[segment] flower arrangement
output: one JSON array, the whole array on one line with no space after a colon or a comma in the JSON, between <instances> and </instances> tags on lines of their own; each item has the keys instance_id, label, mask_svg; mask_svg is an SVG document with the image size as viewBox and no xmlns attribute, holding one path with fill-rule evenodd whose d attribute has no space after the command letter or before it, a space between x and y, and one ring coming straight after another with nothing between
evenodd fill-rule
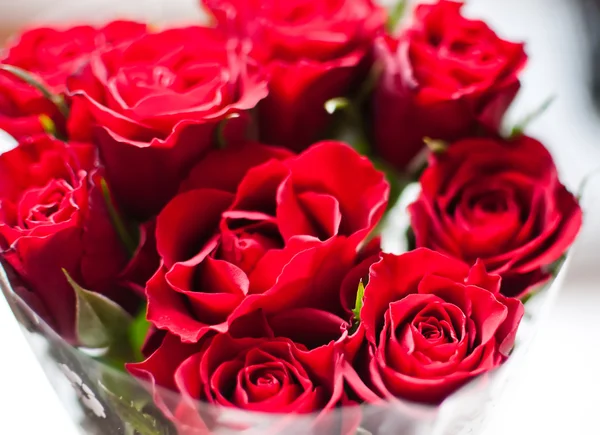
<instances>
[{"instance_id":1,"label":"flower arrangement","mask_svg":"<svg viewBox=\"0 0 600 435\"><path fill-rule=\"evenodd\" d=\"M12 277L14 293L68 345L143 385L142 391L124 391L104 378L98 387L124 425L119 433L146 434L262 433L392 433L382 417L361 411L365 406L418 404L435 408L469 382L497 368L510 358L528 300L551 280L582 225L582 212L576 197L561 184L553 159L542 143L524 134L525 124L506 130L503 117L520 89L519 75L527 60L523 44L502 40L486 23L464 17L462 1L442 0L410 7L401 1L391 12L369 0L203 0L213 25L157 29L143 23L117 20L102 27L36 28L21 33L5 47L0 63L0 126L13 140L0 157L0 246L3 263ZM394 210L403 211L409 184L419 191L407 208L411 223L398 234L385 229L398 224ZM247 413L226 431L218 414L227 411ZM257 429L247 416L280 415L275 424ZM405 251L382 249L390 238L404 239Z\"/></svg>"}]
</instances>

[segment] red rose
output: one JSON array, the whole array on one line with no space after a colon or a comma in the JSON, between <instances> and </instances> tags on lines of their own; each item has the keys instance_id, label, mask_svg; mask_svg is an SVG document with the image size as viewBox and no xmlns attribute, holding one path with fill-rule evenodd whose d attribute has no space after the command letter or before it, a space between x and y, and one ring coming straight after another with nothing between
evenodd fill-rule
<instances>
[{"instance_id":1,"label":"red rose","mask_svg":"<svg viewBox=\"0 0 600 435\"><path fill-rule=\"evenodd\" d=\"M241 218L238 226L230 229L223 223L223 215L233 204L235 197L235 189L252 165L290 156L288 151L256 144L244 144L211 153L191 171L189 179L183 183L184 191L170 201L157 218L157 248L162 260L162 266L148 283L146 291L148 298L148 319L161 329L166 329L188 341L195 342L212 327L223 329L223 323L249 291L249 277L264 254L273 249L280 250L284 245L273 219L261 218L245 220ZM212 188L202 187L206 181Z\"/></svg>"},{"instance_id":2,"label":"red rose","mask_svg":"<svg viewBox=\"0 0 600 435\"><path fill-rule=\"evenodd\" d=\"M339 142L322 142L313 146L297 157L285 163L287 170L278 189L276 214L280 231L285 240L298 235L308 235L324 240L337 236L346 236L360 243L377 224L385 212L389 195L389 186L383 173L375 170L371 161L361 156L349 146ZM251 196L251 189L242 190L243 184L239 191ZM244 197L240 195L239 203L243 203Z\"/></svg>"},{"instance_id":3,"label":"red rose","mask_svg":"<svg viewBox=\"0 0 600 435\"><path fill-rule=\"evenodd\" d=\"M372 116L376 149L383 158L401 170L416 156L423 147L425 137L450 141L475 135L480 129L497 132L506 110L514 98L520 86L518 75L527 61L523 45L502 40L482 21L468 20L461 15L462 2L441 0L433 4L417 5L414 23L401 34L398 41L378 40L378 54L384 70L374 95Z\"/></svg>"},{"instance_id":4,"label":"red rose","mask_svg":"<svg viewBox=\"0 0 600 435\"><path fill-rule=\"evenodd\" d=\"M517 329L524 312L521 301L499 295L500 277L486 273L482 263L478 263L471 269L464 263L428 249L418 249L399 256L384 254L380 262L372 266L368 285L365 290L361 319L369 346L367 368L362 377L385 399L397 397L414 401L437 404L472 378L496 368L506 360L513 346ZM358 395L373 400L370 391L354 377L353 382Z\"/></svg>"},{"instance_id":5,"label":"red rose","mask_svg":"<svg viewBox=\"0 0 600 435\"><path fill-rule=\"evenodd\" d=\"M255 66L247 62L242 44L227 39L218 30L198 27L188 27L145 35L128 45L93 55L89 65L69 80L69 90L73 96L73 105L69 122L69 134L76 139L89 139L92 131L116 197L132 216L143 218L158 213L173 195L191 167L215 145L221 123L231 117L240 115L253 108L267 93L266 84L258 73ZM242 119L227 121L227 135L232 139L245 134L246 120Z\"/></svg>"},{"instance_id":6,"label":"red rose","mask_svg":"<svg viewBox=\"0 0 600 435\"><path fill-rule=\"evenodd\" d=\"M128 370L134 375L149 381L153 384L177 391L183 396L177 404L158 400L164 411L179 428L179 433L209 433L229 428L236 431L259 430L263 433L279 433L287 427L292 428L295 433L355 433L356 419L337 421L337 427L333 426L336 417L329 413L338 406L350 404L345 395L342 372L344 365L332 345L309 351L285 338L233 338L227 334L218 334L199 345L193 346L182 344L173 336L167 336L158 350L142 363L128 365ZM258 422L245 413L216 417L220 410L214 405L243 411L279 414L270 419L264 415ZM299 414L318 413L316 417L310 416L303 418ZM193 401L198 400L206 404L197 408Z\"/></svg>"},{"instance_id":7,"label":"red rose","mask_svg":"<svg viewBox=\"0 0 600 435\"><path fill-rule=\"evenodd\" d=\"M18 147L0 156L0 245L4 259L11 265L24 281L27 289L20 289L20 296L34 306L43 306L44 316L66 340L75 341L75 295L61 269L66 269L74 280L85 288L100 292L133 309L138 300L128 291L127 284L136 277L143 279L141 271L126 273L128 258L112 226L99 185L100 175L95 167L96 155L92 145L74 143L66 144L45 135L21 141Z\"/></svg>"},{"instance_id":8,"label":"red rose","mask_svg":"<svg viewBox=\"0 0 600 435\"><path fill-rule=\"evenodd\" d=\"M532 286L548 277L546 268L561 257L573 242L581 226L582 213L577 201L559 181L557 171L551 156L541 143L526 136L511 142L487 139L469 139L452 144L446 152L432 156L429 167L421 178L422 194L410 208L417 247L427 247L471 263L480 258L489 271L503 276L502 293L508 296L522 296Z\"/></svg>"},{"instance_id":9,"label":"red rose","mask_svg":"<svg viewBox=\"0 0 600 435\"><path fill-rule=\"evenodd\" d=\"M281 272L297 254L319 244L319 240L333 240L334 257L339 261L335 274L336 284L329 290L337 292L322 309L326 311L333 306L338 308L332 312L343 318L345 313L340 307L339 287L344 274L352 267L358 245L377 223L386 207L388 187L383 175L375 170L370 162L342 143L326 142L316 145L298 157L277 160L289 156L276 148L252 144L216 152L199 163L182 186L183 192L171 201L160 214L157 221L157 244L164 264L147 286L149 308L148 317L157 327L168 330L186 341L195 342L211 329L225 332L234 318L259 308L248 295L263 293L282 281ZM217 173L224 167L232 168L227 177ZM257 165L261 157L265 163L250 169L243 165ZM343 248L333 238L343 236ZM318 266L309 262L307 273ZM239 308L248 297L248 304ZM295 307L305 307L298 302ZM237 186L237 193L230 193Z\"/></svg>"},{"instance_id":10,"label":"red rose","mask_svg":"<svg viewBox=\"0 0 600 435\"><path fill-rule=\"evenodd\" d=\"M103 27L97 28L87 25L61 29L42 27L32 29L21 34L12 45L7 48L6 55L2 58L1 62L21 68L42 78L45 84L49 85L55 92L60 93L65 90L67 77L76 72L88 62L92 54L99 50L103 50L129 42L141 36L147 32L146 24L127 21L114 21Z\"/></svg>"},{"instance_id":11,"label":"red rose","mask_svg":"<svg viewBox=\"0 0 600 435\"><path fill-rule=\"evenodd\" d=\"M45 129L42 120L43 116L57 124L64 124L55 105L41 95L39 91L8 73L0 72L0 130L3 130L13 137L18 140L45 133Z\"/></svg>"},{"instance_id":12,"label":"red rose","mask_svg":"<svg viewBox=\"0 0 600 435\"><path fill-rule=\"evenodd\" d=\"M285 2L270 0L202 0L216 16L219 26L226 28L233 26L238 33L250 37L255 44L254 54L267 69L270 75L268 98L261 103L259 116L261 140L267 143L285 146L300 151L324 135L332 120L324 108L325 102L335 97L344 96L355 90L365 76L371 62L371 49L376 35L382 32L386 17L384 10L374 4L372 0L325 0L321 1L291 0Z\"/></svg>"}]
</instances>

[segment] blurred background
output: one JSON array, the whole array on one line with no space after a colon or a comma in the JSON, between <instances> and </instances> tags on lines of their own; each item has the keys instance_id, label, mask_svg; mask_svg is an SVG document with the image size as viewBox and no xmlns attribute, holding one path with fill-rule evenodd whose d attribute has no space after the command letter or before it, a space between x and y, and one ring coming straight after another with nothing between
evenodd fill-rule
<instances>
[{"instance_id":1,"label":"blurred background","mask_svg":"<svg viewBox=\"0 0 600 435\"><path fill-rule=\"evenodd\" d=\"M600 0L467 0L467 10L470 16L484 18L505 38L526 41L530 60L523 78L523 89L509 116L513 123L535 109L550 96L555 96L555 101L545 114L529 126L528 133L542 140L552 150L565 183L576 192L586 175L600 168ZM600 242L600 175L591 178L583 200L586 213L585 227L576 247L561 294L542 327L523 367L511 381L501 401L497 405L487 435L571 434L576 435L599 435L596 412L600 402L596 391L600 384L600 255L597 247ZM74 435L75 431L21 335L18 327L4 301L0 299L0 327L3 350L0 355L0 434L53 434ZM197 22L203 16L193 0L0 0L0 40L22 27L47 22L91 21L100 22L119 17L143 19L158 23Z\"/></svg>"}]
</instances>

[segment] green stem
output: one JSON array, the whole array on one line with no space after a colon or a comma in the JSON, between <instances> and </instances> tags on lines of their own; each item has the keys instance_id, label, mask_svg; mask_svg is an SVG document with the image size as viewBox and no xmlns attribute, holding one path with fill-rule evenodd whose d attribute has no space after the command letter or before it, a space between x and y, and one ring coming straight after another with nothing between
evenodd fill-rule
<instances>
[{"instance_id":1,"label":"green stem","mask_svg":"<svg viewBox=\"0 0 600 435\"><path fill-rule=\"evenodd\" d=\"M400 0L389 10L389 16L387 24L387 30L393 34L404 15L407 6L408 0Z\"/></svg>"},{"instance_id":2,"label":"green stem","mask_svg":"<svg viewBox=\"0 0 600 435\"><path fill-rule=\"evenodd\" d=\"M21 80L37 89L42 95L56 106L63 117L67 119L69 115L69 108L62 95L58 95L53 93L49 90L47 85L40 80L34 77L32 74L25 70L15 66L4 64L0 64L0 70L4 71L13 75Z\"/></svg>"},{"instance_id":3,"label":"green stem","mask_svg":"<svg viewBox=\"0 0 600 435\"><path fill-rule=\"evenodd\" d=\"M535 120L549 109L549 108L555 100L555 95L551 95L545 100L541 103L539 107L527 115L519 122L512 129L509 135L509 139L515 139L523 135L524 131L529 124Z\"/></svg>"},{"instance_id":4,"label":"green stem","mask_svg":"<svg viewBox=\"0 0 600 435\"><path fill-rule=\"evenodd\" d=\"M120 214L117 210L113 202L108 185L105 179L103 177L100 181L100 185L103 197L105 201L110 218L114 228L123 244L130 258L133 257L137 249L138 244L135 239L131 234Z\"/></svg>"}]
</instances>

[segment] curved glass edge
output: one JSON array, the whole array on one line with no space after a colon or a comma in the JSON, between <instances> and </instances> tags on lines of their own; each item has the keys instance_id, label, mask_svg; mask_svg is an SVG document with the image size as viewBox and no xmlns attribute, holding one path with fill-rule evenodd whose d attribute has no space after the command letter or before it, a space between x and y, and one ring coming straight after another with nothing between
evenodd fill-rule
<instances>
[{"instance_id":1,"label":"curved glass edge","mask_svg":"<svg viewBox=\"0 0 600 435\"><path fill-rule=\"evenodd\" d=\"M147 435L159 435L176 433L195 434L254 434L271 433L316 434L324 432L314 427L318 420L320 429L325 424L339 426L341 421L361 421L360 431L349 433L392 435L400 432L404 435L456 435L481 432L491 405L499 398L512 374L526 355L529 345L541 320L550 307L562 284L567 269L563 267L556 280L528 303L528 314L519 333L515 350L507 362L499 369L477 378L452 395L438 407L422 405L401 400L338 409L323 416L317 414L277 415L245 412L186 400L176 393L155 387L99 362L86 353L70 345L59 336L16 294L4 268L0 272L0 287L22 327L24 334L57 393L71 416L85 434L120 435L132 434L124 416L134 413L149 415L148 423L157 430ZM170 418L177 421L178 433L159 410L152 406L151 391L155 394L159 408L171 413ZM201 416L206 426L186 424L191 414Z\"/></svg>"},{"instance_id":2,"label":"curved glass edge","mask_svg":"<svg viewBox=\"0 0 600 435\"><path fill-rule=\"evenodd\" d=\"M312 434L322 433L323 424L336 429L335 433L424 435L457 435L479 433L483 429L492 406L499 398L515 370L519 368L539 327L546 319L564 281L572 257L570 252L556 277L526 303L526 314L519 331L514 351L508 361L498 369L475 379L453 394L439 406L426 406L401 400L336 409L324 415L312 414L279 415L245 412L187 400L176 393L155 387L101 363L88 354L70 345L54 332L14 290L22 284L7 264L0 268L0 288L21 325L24 333L58 395L83 434L128 435L139 433L146 435L165 435L179 433L194 435L209 434L261 434L265 433ZM397 223L396 228L386 229L384 240L384 251L399 251L402 247L390 248L385 241L407 221L400 214L404 211L405 198L390 214L392 221ZM600 176L586 186L586 192L600 192ZM147 427L146 433L137 430L129 423L132 419ZM349 421L361 422L348 433L342 427ZM586 202L595 203L593 195L586 194ZM588 214L585 225L593 221ZM176 421L176 430L170 420Z\"/></svg>"}]
</instances>

